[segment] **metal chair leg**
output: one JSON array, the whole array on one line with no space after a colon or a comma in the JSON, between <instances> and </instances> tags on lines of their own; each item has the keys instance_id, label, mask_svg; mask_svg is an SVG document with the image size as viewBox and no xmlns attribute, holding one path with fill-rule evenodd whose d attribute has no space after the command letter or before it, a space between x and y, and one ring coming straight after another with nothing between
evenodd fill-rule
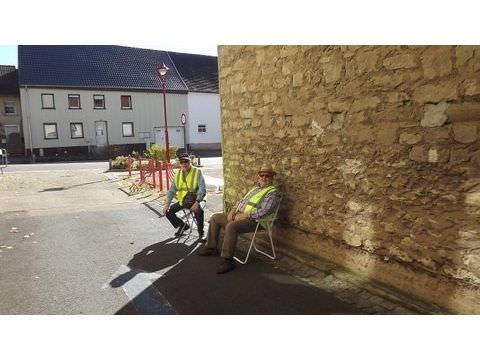
<instances>
[{"instance_id":1,"label":"metal chair leg","mask_svg":"<svg viewBox=\"0 0 480 360\"><path fill-rule=\"evenodd\" d=\"M238 257L234 257L235 260L242 264L244 264L247 262L250 255L251 249L255 246L254 243L257 232L260 224L257 224L255 231L252 237L248 251L246 256L244 260L239 259Z\"/></svg>"}]
</instances>

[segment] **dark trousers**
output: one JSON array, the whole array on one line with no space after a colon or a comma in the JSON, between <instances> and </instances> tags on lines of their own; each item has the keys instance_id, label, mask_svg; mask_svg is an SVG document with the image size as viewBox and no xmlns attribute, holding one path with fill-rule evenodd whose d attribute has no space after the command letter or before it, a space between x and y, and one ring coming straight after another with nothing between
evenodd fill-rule
<instances>
[{"instance_id":1,"label":"dark trousers","mask_svg":"<svg viewBox=\"0 0 480 360\"><path fill-rule=\"evenodd\" d=\"M173 226L173 227L178 228L184 225L184 222L175 214L182 209L189 209L177 203L172 204L166 214L167 218ZM204 210L199 207L197 212L195 213L195 217L197 224L199 233L203 233L204 223Z\"/></svg>"}]
</instances>

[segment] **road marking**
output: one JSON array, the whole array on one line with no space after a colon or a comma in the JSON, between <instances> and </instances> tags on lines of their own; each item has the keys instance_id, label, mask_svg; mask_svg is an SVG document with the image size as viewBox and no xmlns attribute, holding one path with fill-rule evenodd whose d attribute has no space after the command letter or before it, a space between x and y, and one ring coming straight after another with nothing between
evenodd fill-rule
<instances>
[{"instance_id":1,"label":"road marking","mask_svg":"<svg viewBox=\"0 0 480 360\"><path fill-rule=\"evenodd\" d=\"M143 272L139 270L131 268L125 265L121 265L111 278L109 282L103 284L102 289L111 288L116 288L121 286L127 296L139 314L177 314L173 307L168 301L153 285L154 282L183 261L187 257L194 253L199 246L198 242L184 258L179 259L176 263L155 272ZM176 240L171 241L175 242Z\"/></svg>"},{"instance_id":2,"label":"road marking","mask_svg":"<svg viewBox=\"0 0 480 360\"><path fill-rule=\"evenodd\" d=\"M162 276L164 273L177 264L172 266L159 272L149 273L144 273L134 269L131 269L127 266L121 265L117 271L112 277L111 281L103 285L102 288L115 287L121 287L139 314L176 314L175 310L164 296L155 289L153 282Z\"/></svg>"}]
</instances>

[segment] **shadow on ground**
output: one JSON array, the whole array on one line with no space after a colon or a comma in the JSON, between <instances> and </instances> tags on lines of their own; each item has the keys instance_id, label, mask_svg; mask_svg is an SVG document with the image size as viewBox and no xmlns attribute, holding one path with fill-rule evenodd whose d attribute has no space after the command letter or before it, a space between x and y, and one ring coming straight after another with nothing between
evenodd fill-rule
<instances>
[{"instance_id":1,"label":"shadow on ground","mask_svg":"<svg viewBox=\"0 0 480 360\"><path fill-rule=\"evenodd\" d=\"M153 290L161 297L166 299L177 314L203 315L242 314L304 314L361 314L358 310L350 304L343 302L329 293L305 283L257 258L251 258L246 266L237 264L235 271L218 276L215 271L221 261L220 257L201 257L192 251L197 244L173 243L171 238L146 248L134 256L128 265L131 269L131 274L122 274L111 282L111 287L118 287L140 272L153 272L172 267L167 271L150 286L140 293L137 298L147 296L151 299ZM119 314L142 314L135 305L135 298L116 313Z\"/></svg>"}]
</instances>

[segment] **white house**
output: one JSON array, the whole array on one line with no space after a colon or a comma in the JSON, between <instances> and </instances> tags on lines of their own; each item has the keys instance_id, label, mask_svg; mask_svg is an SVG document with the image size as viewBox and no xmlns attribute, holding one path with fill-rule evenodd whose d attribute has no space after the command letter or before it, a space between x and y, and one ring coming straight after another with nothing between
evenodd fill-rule
<instances>
[{"instance_id":1,"label":"white house","mask_svg":"<svg viewBox=\"0 0 480 360\"><path fill-rule=\"evenodd\" d=\"M115 46L19 46L19 81L26 152L37 157L50 157L60 156L68 158L80 157L92 154L102 157L126 154L134 150L141 151L154 142L165 145L164 100L161 81L156 72L157 66L163 62L169 69L165 77L166 103L169 143L179 148L185 148L189 139L191 111L198 112L197 108L211 108L211 102L205 100L203 104L190 106L189 89L177 70L170 54L164 51ZM210 117L208 127L219 127L219 104L215 106L218 114ZM202 55L179 54L188 56L194 68L198 58L203 59ZM217 88L218 98L218 78L216 74ZM183 121L187 119L185 128Z\"/></svg>"},{"instance_id":2,"label":"white house","mask_svg":"<svg viewBox=\"0 0 480 360\"><path fill-rule=\"evenodd\" d=\"M186 137L189 150L196 152L220 152L221 148L221 129L220 100L218 82L218 68L217 57L168 52L178 71L188 88L188 104L189 116L186 120L187 124L187 132Z\"/></svg>"}]
</instances>

